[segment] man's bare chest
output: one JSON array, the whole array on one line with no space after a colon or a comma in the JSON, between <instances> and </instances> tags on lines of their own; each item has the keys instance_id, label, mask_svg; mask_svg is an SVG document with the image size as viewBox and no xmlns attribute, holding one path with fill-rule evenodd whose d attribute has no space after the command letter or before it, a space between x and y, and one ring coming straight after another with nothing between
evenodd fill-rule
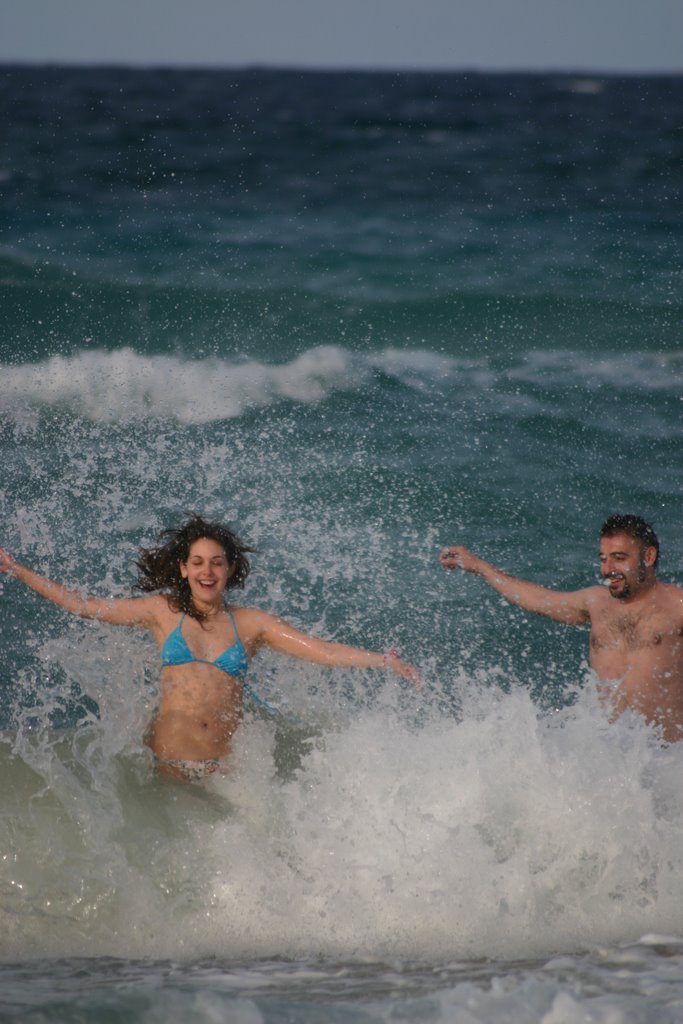
<instances>
[{"instance_id":1,"label":"man's bare chest","mask_svg":"<svg viewBox=\"0 0 683 1024\"><path fill-rule=\"evenodd\" d=\"M594 619L591 637L591 644L594 648L609 647L631 650L639 650L683 643L682 630L670 617L655 609L646 609L634 611L626 608L616 610Z\"/></svg>"}]
</instances>

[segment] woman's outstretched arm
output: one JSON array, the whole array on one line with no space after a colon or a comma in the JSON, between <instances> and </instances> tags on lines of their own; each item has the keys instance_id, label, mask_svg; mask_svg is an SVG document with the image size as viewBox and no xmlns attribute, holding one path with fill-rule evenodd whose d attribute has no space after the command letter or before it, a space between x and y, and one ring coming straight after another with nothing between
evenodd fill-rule
<instances>
[{"instance_id":1,"label":"woman's outstretched arm","mask_svg":"<svg viewBox=\"0 0 683 1024\"><path fill-rule=\"evenodd\" d=\"M257 609L242 609L241 620L245 621L246 629L240 624L240 634L255 647L265 645L276 651L307 661L334 667L386 668L411 681L414 685L419 686L419 673L415 667L405 662L394 652L383 654L339 643L329 642L302 632L279 617Z\"/></svg>"},{"instance_id":2,"label":"woman's outstretched arm","mask_svg":"<svg viewBox=\"0 0 683 1024\"><path fill-rule=\"evenodd\" d=\"M151 612L155 598L135 598L131 599L103 598L83 596L78 592L39 574L19 562L5 550L0 547L0 571L8 574L41 596L67 611L84 618L96 619L116 625L135 626L150 628L152 624Z\"/></svg>"}]
</instances>

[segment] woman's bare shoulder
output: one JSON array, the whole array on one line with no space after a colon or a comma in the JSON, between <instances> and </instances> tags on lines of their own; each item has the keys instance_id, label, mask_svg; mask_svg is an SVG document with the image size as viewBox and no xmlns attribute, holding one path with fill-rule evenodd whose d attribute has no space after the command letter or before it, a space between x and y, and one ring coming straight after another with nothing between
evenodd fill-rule
<instances>
[{"instance_id":1,"label":"woman's bare shoulder","mask_svg":"<svg viewBox=\"0 0 683 1024\"><path fill-rule=\"evenodd\" d=\"M261 622L270 619L277 618L259 607L235 605L230 604L229 608L237 622Z\"/></svg>"},{"instance_id":2,"label":"woman's bare shoulder","mask_svg":"<svg viewBox=\"0 0 683 1024\"><path fill-rule=\"evenodd\" d=\"M151 594L133 599L143 621L150 626L155 625L164 628L175 621L178 614L171 607L167 596L162 594Z\"/></svg>"},{"instance_id":3,"label":"woman's bare shoulder","mask_svg":"<svg viewBox=\"0 0 683 1024\"><path fill-rule=\"evenodd\" d=\"M249 635L253 638L257 637L270 627L284 622L280 617L258 607L248 606L231 605L230 609L234 617L238 632Z\"/></svg>"}]
</instances>

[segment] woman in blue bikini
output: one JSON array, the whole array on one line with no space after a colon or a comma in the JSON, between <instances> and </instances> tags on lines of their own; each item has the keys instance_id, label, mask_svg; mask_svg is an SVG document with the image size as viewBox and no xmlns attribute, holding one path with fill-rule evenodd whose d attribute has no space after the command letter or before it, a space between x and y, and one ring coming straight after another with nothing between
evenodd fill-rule
<instances>
[{"instance_id":1,"label":"woman in blue bikini","mask_svg":"<svg viewBox=\"0 0 683 1024\"><path fill-rule=\"evenodd\" d=\"M390 669L417 684L417 671L392 653L384 655L312 637L298 630L280 618L259 609L227 605L225 591L243 587L250 569L247 546L225 526L194 516L177 529L163 531L158 547L140 550L138 586L146 595L129 599L104 599L83 596L34 572L0 548L0 571L11 575L43 597L74 614L117 625L144 628L154 636L161 653L160 703L145 739L154 754L160 772L168 777L197 780L213 773L230 754L231 739L239 723L249 661L262 645L303 660L330 666Z\"/></svg>"}]
</instances>

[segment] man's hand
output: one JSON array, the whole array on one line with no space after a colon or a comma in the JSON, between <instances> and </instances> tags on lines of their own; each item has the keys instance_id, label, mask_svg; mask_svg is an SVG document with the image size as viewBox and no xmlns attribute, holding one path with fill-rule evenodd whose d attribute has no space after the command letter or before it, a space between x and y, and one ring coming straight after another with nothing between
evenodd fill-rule
<instances>
[{"instance_id":1,"label":"man's hand","mask_svg":"<svg viewBox=\"0 0 683 1024\"><path fill-rule=\"evenodd\" d=\"M10 573L14 571L16 564L15 560L8 552L1 548L0 549L0 572L6 572Z\"/></svg>"},{"instance_id":2,"label":"man's hand","mask_svg":"<svg viewBox=\"0 0 683 1024\"><path fill-rule=\"evenodd\" d=\"M459 568L466 572L475 573L479 573L483 565L483 561L464 547L460 546L450 546L442 550L439 557L439 561L444 569L451 570L455 568Z\"/></svg>"}]
</instances>

